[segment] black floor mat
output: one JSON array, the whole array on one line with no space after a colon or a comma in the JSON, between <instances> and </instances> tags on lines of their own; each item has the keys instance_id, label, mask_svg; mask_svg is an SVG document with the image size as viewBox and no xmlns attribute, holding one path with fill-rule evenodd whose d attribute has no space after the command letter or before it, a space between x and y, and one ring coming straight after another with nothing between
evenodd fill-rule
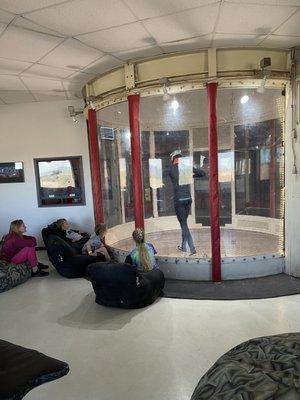
<instances>
[{"instance_id":1,"label":"black floor mat","mask_svg":"<svg viewBox=\"0 0 300 400\"><path fill-rule=\"evenodd\" d=\"M226 300L249 299L259 299L300 294L300 279L284 274L275 275L266 277L249 279L224 281L222 283L218 284L212 282L200 281L166 280L163 297L206 300Z\"/></svg>"}]
</instances>

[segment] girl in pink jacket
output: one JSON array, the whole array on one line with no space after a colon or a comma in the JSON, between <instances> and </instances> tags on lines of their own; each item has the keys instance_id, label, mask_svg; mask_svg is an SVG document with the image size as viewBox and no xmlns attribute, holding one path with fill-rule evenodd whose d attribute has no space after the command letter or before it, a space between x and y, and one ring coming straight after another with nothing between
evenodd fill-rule
<instances>
[{"instance_id":1,"label":"girl in pink jacket","mask_svg":"<svg viewBox=\"0 0 300 400\"><path fill-rule=\"evenodd\" d=\"M9 233L3 238L3 242L1 250L1 254L0 258L4 260L15 264L19 264L27 262L32 270L32 276L45 276L49 274L49 273L42 270L48 267L38 262L35 248L37 244L36 239L31 236L23 235L26 231L26 227L23 220L15 220L11 222L10 227Z\"/></svg>"}]
</instances>

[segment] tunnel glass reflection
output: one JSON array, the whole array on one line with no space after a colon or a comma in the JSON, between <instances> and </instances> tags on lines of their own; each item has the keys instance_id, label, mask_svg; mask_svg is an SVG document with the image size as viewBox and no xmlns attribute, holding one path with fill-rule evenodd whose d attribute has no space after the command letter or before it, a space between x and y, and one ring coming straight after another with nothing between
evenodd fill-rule
<instances>
[{"instance_id":1,"label":"tunnel glass reflection","mask_svg":"<svg viewBox=\"0 0 300 400\"><path fill-rule=\"evenodd\" d=\"M283 191L284 187L283 170L283 98L279 89L266 90L262 94L253 89L219 89L217 100L218 128L218 155L220 210L220 221L222 237L222 257L228 257L282 252L283 220ZM178 167L179 175L179 186L185 186L185 196L191 197L191 203L187 210L188 214L188 224L198 252L197 257L210 257L210 234L209 161L207 107L206 90L199 90L178 94L166 102L161 95L141 98L140 111L141 145L141 161L142 165L144 212L146 225L152 239L161 244L160 252L177 257L178 253L176 248L181 242L180 223L176 206L176 194L174 183L170 177L171 153L178 149L181 155ZM108 227L134 221L130 133L128 123L128 112L127 103L121 103L101 109L98 113L101 161L101 172L103 180L103 197L106 220ZM114 135L103 134L105 129L111 129ZM240 102L243 96L248 100Z\"/></svg>"}]
</instances>

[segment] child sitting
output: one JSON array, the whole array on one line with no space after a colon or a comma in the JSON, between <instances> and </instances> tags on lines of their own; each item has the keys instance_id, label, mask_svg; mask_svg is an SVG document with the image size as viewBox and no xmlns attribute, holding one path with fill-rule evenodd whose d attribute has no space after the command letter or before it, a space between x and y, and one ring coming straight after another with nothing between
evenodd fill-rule
<instances>
[{"instance_id":1,"label":"child sitting","mask_svg":"<svg viewBox=\"0 0 300 400\"><path fill-rule=\"evenodd\" d=\"M104 255L106 259L106 261L110 261L112 259L111 258L104 244L104 240L106 232L107 232L107 228L105 224L97 224L95 227L94 234L92 234L90 238L85 244L82 249L82 254L87 254L91 256L96 256L100 253Z\"/></svg>"},{"instance_id":2,"label":"child sitting","mask_svg":"<svg viewBox=\"0 0 300 400\"><path fill-rule=\"evenodd\" d=\"M145 234L143 229L138 228L133 231L132 236L136 244L136 248L127 256L125 262L129 263L135 266L139 272L147 272L153 269L158 268L155 258L156 251L154 247L151 243L145 243Z\"/></svg>"}]
</instances>

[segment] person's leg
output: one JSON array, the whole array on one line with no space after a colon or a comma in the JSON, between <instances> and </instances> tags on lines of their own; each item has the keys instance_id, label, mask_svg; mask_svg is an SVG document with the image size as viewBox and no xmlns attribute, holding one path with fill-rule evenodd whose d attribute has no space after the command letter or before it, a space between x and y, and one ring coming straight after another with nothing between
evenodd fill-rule
<instances>
[{"instance_id":1,"label":"person's leg","mask_svg":"<svg viewBox=\"0 0 300 400\"><path fill-rule=\"evenodd\" d=\"M191 207L191 202L190 202L185 205L185 217L186 215L184 228L185 230L185 236L191 253L195 253L196 251L194 244L193 239L191 235L190 231L188 227L187 220L190 213Z\"/></svg>"},{"instance_id":2,"label":"person's leg","mask_svg":"<svg viewBox=\"0 0 300 400\"><path fill-rule=\"evenodd\" d=\"M46 276L50 274L38 268L38 262L35 248L31 247L25 247L17 253L11 260L12 263L16 264L20 264L26 262L28 263L32 271L31 276L33 277Z\"/></svg>"},{"instance_id":3,"label":"person's leg","mask_svg":"<svg viewBox=\"0 0 300 400\"><path fill-rule=\"evenodd\" d=\"M37 258L35 248L31 247L25 247L17 253L11 260L12 263L16 264L20 264L24 262L28 262L32 270L35 271L37 270L38 261Z\"/></svg>"},{"instance_id":4,"label":"person's leg","mask_svg":"<svg viewBox=\"0 0 300 400\"><path fill-rule=\"evenodd\" d=\"M178 221L180 223L181 229L182 240L181 247L180 251L181 250L185 252L186 250L187 241L186 239L184 222L185 216L185 209L184 205L178 204L175 205L175 210Z\"/></svg>"}]
</instances>

